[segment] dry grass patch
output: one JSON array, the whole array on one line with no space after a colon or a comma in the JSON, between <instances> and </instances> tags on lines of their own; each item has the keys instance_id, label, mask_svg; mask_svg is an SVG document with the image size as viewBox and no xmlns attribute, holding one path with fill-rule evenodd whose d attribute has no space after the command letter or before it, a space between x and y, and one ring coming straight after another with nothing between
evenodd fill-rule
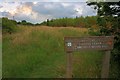
<instances>
[{"instance_id":1,"label":"dry grass patch","mask_svg":"<svg viewBox=\"0 0 120 80\"><path fill-rule=\"evenodd\" d=\"M12 42L14 43L12 44L24 44L28 43L29 39L29 36L32 31L32 27L20 27L20 28L22 31L15 34L13 34L12 38L13 38Z\"/></svg>"}]
</instances>

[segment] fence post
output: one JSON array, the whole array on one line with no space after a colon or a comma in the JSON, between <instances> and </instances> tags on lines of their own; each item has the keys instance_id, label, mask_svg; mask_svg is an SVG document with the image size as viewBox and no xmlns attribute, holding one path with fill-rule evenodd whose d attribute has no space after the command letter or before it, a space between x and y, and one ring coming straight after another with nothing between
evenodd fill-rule
<instances>
[{"instance_id":1,"label":"fence post","mask_svg":"<svg viewBox=\"0 0 120 80\"><path fill-rule=\"evenodd\" d=\"M67 52L67 76L65 77L69 78L72 78L72 52Z\"/></svg>"},{"instance_id":2,"label":"fence post","mask_svg":"<svg viewBox=\"0 0 120 80\"><path fill-rule=\"evenodd\" d=\"M109 69L110 57L110 51L105 51L104 57L103 58L102 69L101 74L101 78L108 78L109 76Z\"/></svg>"}]
</instances>

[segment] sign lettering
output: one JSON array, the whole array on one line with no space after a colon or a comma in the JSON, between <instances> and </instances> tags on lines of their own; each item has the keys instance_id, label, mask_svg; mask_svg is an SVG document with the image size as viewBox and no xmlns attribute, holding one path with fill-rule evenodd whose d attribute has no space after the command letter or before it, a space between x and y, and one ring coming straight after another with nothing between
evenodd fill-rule
<instances>
[{"instance_id":1,"label":"sign lettering","mask_svg":"<svg viewBox=\"0 0 120 80\"><path fill-rule=\"evenodd\" d=\"M64 38L65 44L65 50L69 52L75 51L86 50L111 50L113 47L113 43L114 37L112 36L92 36L90 37L66 37Z\"/></svg>"}]
</instances>

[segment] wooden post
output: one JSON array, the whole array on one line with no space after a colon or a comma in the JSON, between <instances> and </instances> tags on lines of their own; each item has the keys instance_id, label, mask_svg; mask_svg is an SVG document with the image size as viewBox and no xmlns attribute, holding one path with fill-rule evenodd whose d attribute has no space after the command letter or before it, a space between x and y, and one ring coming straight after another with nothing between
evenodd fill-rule
<instances>
[{"instance_id":1,"label":"wooden post","mask_svg":"<svg viewBox=\"0 0 120 80\"><path fill-rule=\"evenodd\" d=\"M89 37L64 37L64 44L65 48L64 46L66 53L67 51L67 71L66 75L67 73L66 77L68 78L72 78L72 52L76 51L87 50L100 50L105 51L105 52L102 64L101 77L104 78L108 78L109 76L109 70L110 54L110 50L114 49L113 48L114 38L114 36L91 36Z\"/></svg>"},{"instance_id":2,"label":"wooden post","mask_svg":"<svg viewBox=\"0 0 120 80\"><path fill-rule=\"evenodd\" d=\"M72 52L67 52L67 73L66 77L68 78L72 78Z\"/></svg>"},{"instance_id":3,"label":"wooden post","mask_svg":"<svg viewBox=\"0 0 120 80\"><path fill-rule=\"evenodd\" d=\"M110 51L105 51L105 53L103 59L102 69L101 74L101 78L108 78L109 76L109 69L110 57Z\"/></svg>"}]
</instances>

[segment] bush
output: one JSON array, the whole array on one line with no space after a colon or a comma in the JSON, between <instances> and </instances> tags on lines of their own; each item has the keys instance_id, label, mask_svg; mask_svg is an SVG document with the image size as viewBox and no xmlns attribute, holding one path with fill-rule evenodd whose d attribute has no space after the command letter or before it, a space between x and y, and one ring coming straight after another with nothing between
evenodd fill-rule
<instances>
[{"instance_id":1,"label":"bush","mask_svg":"<svg viewBox=\"0 0 120 80\"><path fill-rule=\"evenodd\" d=\"M93 36L100 36L100 30L99 29L89 28L88 29L88 33Z\"/></svg>"},{"instance_id":2,"label":"bush","mask_svg":"<svg viewBox=\"0 0 120 80\"><path fill-rule=\"evenodd\" d=\"M3 33L10 33L10 34L14 32L16 32L17 28L16 25L17 27L17 22L13 20L9 20L8 18L2 18L2 27Z\"/></svg>"}]
</instances>

